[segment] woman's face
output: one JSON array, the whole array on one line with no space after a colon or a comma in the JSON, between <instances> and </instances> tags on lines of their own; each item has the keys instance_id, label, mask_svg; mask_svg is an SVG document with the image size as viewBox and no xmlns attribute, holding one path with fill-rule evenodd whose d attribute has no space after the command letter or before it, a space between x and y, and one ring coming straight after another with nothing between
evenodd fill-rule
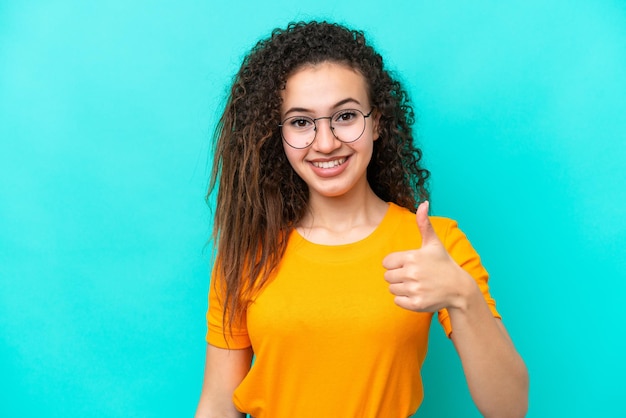
<instances>
[{"instance_id":1,"label":"woman's face","mask_svg":"<svg viewBox=\"0 0 626 418\"><path fill-rule=\"evenodd\" d=\"M345 65L329 62L305 66L287 78L285 88L282 92L281 120L294 117L305 117L309 119L293 118L289 123L295 124L297 129L311 127L310 119L323 118L315 121L314 139L311 146L301 149L295 149L283 140L283 146L288 160L293 168L309 187L310 199L335 197L358 193L367 189L366 171L372 155L373 143L378 137L378 126L379 116L375 110L365 120L364 131L356 141L348 143L341 142L331 131L329 116L336 115L333 119L336 134L341 138L340 132L350 130L340 125L354 118L361 118L360 112L349 112L344 114L340 111L352 109L360 111L364 115L368 115L372 109L368 96L366 80L360 73Z\"/></svg>"}]
</instances>

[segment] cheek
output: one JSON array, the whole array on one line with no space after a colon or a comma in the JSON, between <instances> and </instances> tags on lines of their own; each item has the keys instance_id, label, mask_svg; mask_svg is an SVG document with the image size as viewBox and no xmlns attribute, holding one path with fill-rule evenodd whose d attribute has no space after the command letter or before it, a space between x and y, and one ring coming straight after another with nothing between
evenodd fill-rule
<instances>
[{"instance_id":1,"label":"cheek","mask_svg":"<svg viewBox=\"0 0 626 418\"><path fill-rule=\"evenodd\" d=\"M297 168L300 161L302 161L303 156L301 151L293 148L283 142L283 150L289 162L293 169L297 172Z\"/></svg>"}]
</instances>

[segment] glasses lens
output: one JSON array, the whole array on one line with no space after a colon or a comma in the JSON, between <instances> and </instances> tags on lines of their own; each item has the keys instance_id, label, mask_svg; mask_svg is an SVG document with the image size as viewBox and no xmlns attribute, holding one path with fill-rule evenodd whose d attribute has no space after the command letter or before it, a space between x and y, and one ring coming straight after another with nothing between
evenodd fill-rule
<instances>
[{"instance_id":1,"label":"glasses lens","mask_svg":"<svg viewBox=\"0 0 626 418\"><path fill-rule=\"evenodd\" d=\"M295 148L306 148L312 143L315 138L315 122L313 119L303 116L294 116L284 120L281 129L283 138L287 143L289 145Z\"/></svg>"},{"instance_id":2,"label":"glasses lens","mask_svg":"<svg viewBox=\"0 0 626 418\"><path fill-rule=\"evenodd\" d=\"M340 141L348 143L353 142L360 138L364 131L365 127L365 117L361 111L354 109L347 109L335 113L331 118L331 125L334 134Z\"/></svg>"}]
</instances>

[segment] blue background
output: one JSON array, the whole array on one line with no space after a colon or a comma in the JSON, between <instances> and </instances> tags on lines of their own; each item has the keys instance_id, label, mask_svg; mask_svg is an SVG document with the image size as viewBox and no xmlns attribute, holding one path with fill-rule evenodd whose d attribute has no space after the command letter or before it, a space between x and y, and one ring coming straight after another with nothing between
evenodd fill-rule
<instances>
[{"instance_id":1,"label":"blue background","mask_svg":"<svg viewBox=\"0 0 626 418\"><path fill-rule=\"evenodd\" d=\"M529 367L531 378L530 417L624 417L624 318L626 221L625 217L626 105L626 4L622 1L363 1L271 2L143 1L111 0L104 2L9 0L0 2L0 417L159 417L192 416L199 393L203 368L206 298L210 252L204 247L211 230L211 213L203 201L208 175L209 142L230 81L246 51L273 28L298 19L328 18L363 29L410 91L419 117L417 127L427 166L432 170L433 213L458 219L492 274L492 290L510 333ZM426 399L416 417L476 417L454 349L435 322L425 369Z\"/></svg>"}]
</instances>

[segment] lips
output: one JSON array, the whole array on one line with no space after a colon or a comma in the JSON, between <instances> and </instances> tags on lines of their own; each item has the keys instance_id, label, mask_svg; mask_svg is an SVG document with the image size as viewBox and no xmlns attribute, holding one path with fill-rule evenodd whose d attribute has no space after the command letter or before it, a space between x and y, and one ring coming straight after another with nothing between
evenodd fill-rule
<instances>
[{"instance_id":1,"label":"lips","mask_svg":"<svg viewBox=\"0 0 626 418\"><path fill-rule=\"evenodd\" d=\"M333 168L343 164L343 163L348 159L344 157L335 160L325 161L313 161L310 163L314 166L318 168L327 169Z\"/></svg>"},{"instance_id":2,"label":"lips","mask_svg":"<svg viewBox=\"0 0 626 418\"><path fill-rule=\"evenodd\" d=\"M317 177L321 178L333 178L340 175L345 171L350 164L349 163L350 159L349 156L344 156L342 157L336 157L333 159L326 159L322 160L318 159L314 160L309 160L310 167Z\"/></svg>"}]
</instances>

